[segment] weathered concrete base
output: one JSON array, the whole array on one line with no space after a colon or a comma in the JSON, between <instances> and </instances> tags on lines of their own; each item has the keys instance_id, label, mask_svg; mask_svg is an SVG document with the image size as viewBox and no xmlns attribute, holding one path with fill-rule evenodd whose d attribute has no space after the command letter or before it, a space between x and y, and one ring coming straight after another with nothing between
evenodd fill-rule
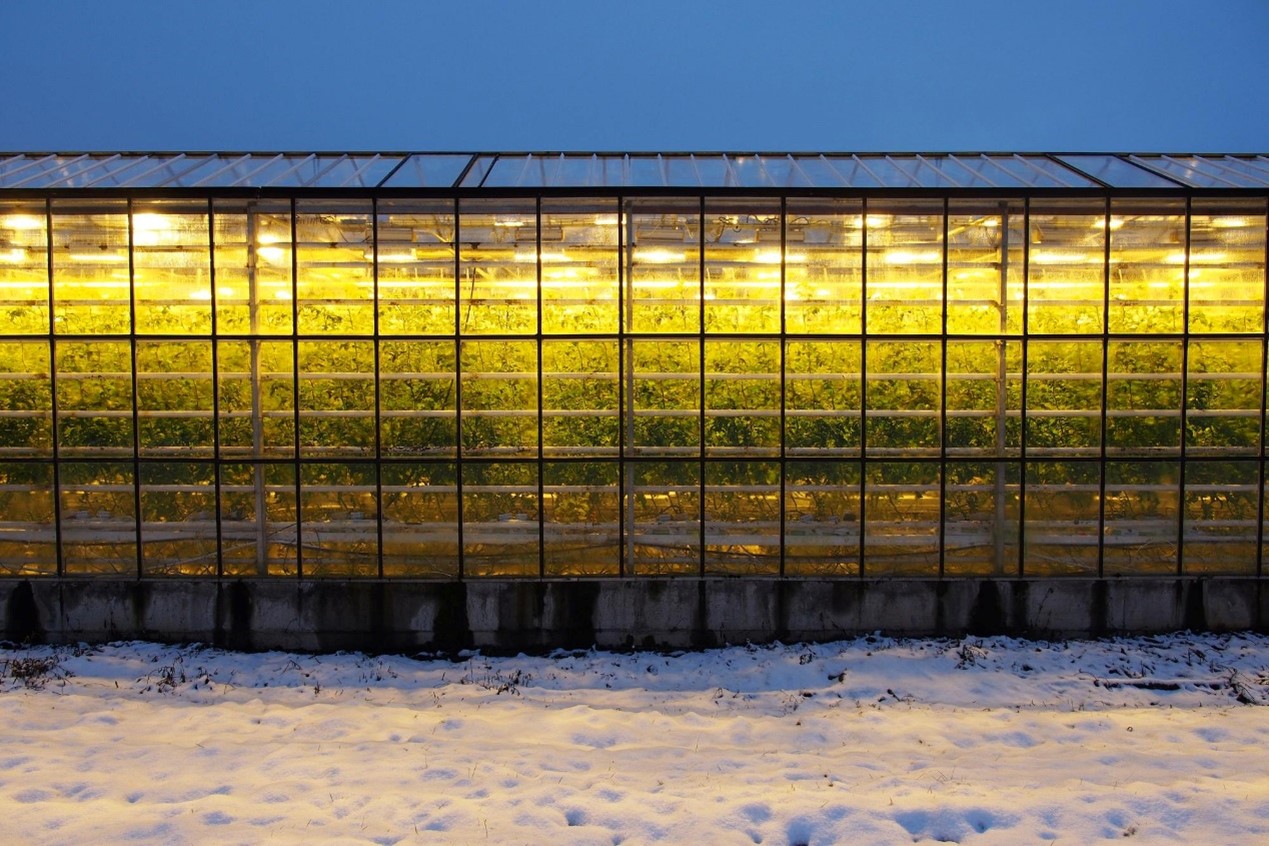
<instances>
[{"instance_id":1,"label":"weathered concrete base","mask_svg":"<svg viewBox=\"0 0 1269 846\"><path fill-rule=\"evenodd\" d=\"M58 643L143 639L170 642L203 642L240 650L281 649L312 651L351 649L388 652L453 651L471 647L492 651L547 650L553 648L701 648L742 642L830 640L878 631L897 636L1012 634L1046 638L1193 630L1263 630L1269 627L1269 591L1255 578L1210 578L885 580L649 579L549 581L390 582L368 581L232 581L0 580L0 625L7 640Z\"/></svg>"}]
</instances>

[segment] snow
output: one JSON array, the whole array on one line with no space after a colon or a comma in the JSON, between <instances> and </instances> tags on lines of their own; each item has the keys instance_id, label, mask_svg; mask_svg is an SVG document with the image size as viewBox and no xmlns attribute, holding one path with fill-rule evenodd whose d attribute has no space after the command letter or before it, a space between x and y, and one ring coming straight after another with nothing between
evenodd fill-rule
<instances>
[{"instance_id":1,"label":"snow","mask_svg":"<svg viewBox=\"0 0 1269 846\"><path fill-rule=\"evenodd\" d=\"M1269 638L1253 635L1178 635L1097 641L1037 642L1011 639L895 640L878 636L818 645L735 646L699 654L571 652L538 657L237 654L208 648L122 643L99 647L34 647L0 650L0 797L6 843L314 843L788 844L946 842L990 845L1047 842L1248 843L1269 841L1269 674Z\"/></svg>"}]
</instances>

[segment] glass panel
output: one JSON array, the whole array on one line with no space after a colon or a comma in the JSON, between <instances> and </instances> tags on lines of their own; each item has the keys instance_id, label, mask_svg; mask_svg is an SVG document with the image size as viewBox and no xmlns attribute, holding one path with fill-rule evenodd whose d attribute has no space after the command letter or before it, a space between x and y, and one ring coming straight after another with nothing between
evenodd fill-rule
<instances>
[{"instance_id":1,"label":"glass panel","mask_svg":"<svg viewBox=\"0 0 1269 846\"><path fill-rule=\"evenodd\" d=\"M300 334L372 334L374 330L374 289L372 228L369 202L321 202L297 202L296 219L296 291Z\"/></svg>"},{"instance_id":2,"label":"glass panel","mask_svg":"<svg viewBox=\"0 0 1269 846\"><path fill-rule=\"evenodd\" d=\"M1177 569L1177 537L1179 514L1179 490L1180 468L1177 462L1109 461L1105 467L1104 575L1138 575L1175 573ZM1254 533L1254 513L1250 521Z\"/></svg>"},{"instance_id":3,"label":"glass panel","mask_svg":"<svg viewBox=\"0 0 1269 846\"><path fill-rule=\"evenodd\" d=\"M4 461L0 464L0 574L8 577L19 577L56 574L56 543L53 480L53 467L48 463L24 463Z\"/></svg>"},{"instance_id":4,"label":"glass panel","mask_svg":"<svg viewBox=\"0 0 1269 846\"><path fill-rule=\"evenodd\" d=\"M705 211L705 238L704 323L707 332L728 333L772 333L780 331L782 263L796 264L806 258L792 246L782 253L780 203L767 200L745 199L730 200L708 199Z\"/></svg>"},{"instance_id":5,"label":"glass panel","mask_svg":"<svg viewBox=\"0 0 1269 846\"><path fill-rule=\"evenodd\" d=\"M36 341L0 341L0 456L49 456L52 451L52 402L50 382L49 345L46 340Z\"/></svg>"},{"instance_id":6,"label":"glass panel","mask_svg":"<svg viewBox=\"0 0 1269 846\"><path fill-rule=\"evenodd\" d=\"M1177 201L1115 201L1111 204L1110 233L1111 243L1108 322L1110 332L1150 334L1181 332L1184 326L1184 296L1185 228L1184 203Z\"/></svg>"},{"instance_id":7,"label":"glass panel","mask_svg":"<svg viewBox=\"0 0 1269 846\"><path fill-rule=\"evenodd\" d=\"M535 455L538 448L538 347L535 341L469 341L462 341L462 413L460 429L464 455Z\"/></svg>"},{"instance_id":8,"label":"glass panel","mask_svg":"<svg viewBox=\"0 0 1269 846\"><path fill-rule=\"evenodd\" d=\"M56 346L57 388L57 436L61 456L131 456L133 449L133 412L131 347L127 341L98 341L80 342L60 341Z\"/></svg>"},{"instance_id":9,"label":"glass panel","mask_svg":"<svg viewBox=\"0 0 1269 846\"><path fill-rule=\"evenodd\" d=\"M44 203L0 202L0 312L7 317L5 334L46 334L49 330L49 291L46 218Z\"/></svg>"},{"instance_id":10,"label":"glass panel","mask_svg":"<svg viewBox=\"0 0 1269 846\"><path fill-rule=\"evenodd\" d=\"M509 463L465 462L462 467L463 491L463 559L465 575L477 577L535 577L539 575L539 537L538 468L536 463Z\"/></svg>"},{"instance_id":11,"label":"glass panel","mask_svg":"<svg viewBox=\"0 0 1269 846\"><path fill-rule=\"evenodd\" d=\"M543 452L549 456L582 455L616 455L620 441L620 425L619 345L616 340L562 340L542 342Z\"/></svg>"},{"instance_id":12,"label":"glass panel","mask_svg":"<svg viewBox=\"0 0 1269 846\"><path fill-rule=\"evenodd\" d=\"M217 201L214 208L214 221L217 331L221 334L290 334L293 325L292 240L290 205L284 201Z\"/></svg>"},{"instance_id":13,"label":"glass panel","mask_svg":"<svg viewBox=\"0 0 1269 846\"><path fill-rule=\"evenodd\" d=\"M409 157L405 163L385 182L385 187L449 187L453 185L473 158L469 155L417 154Z\"/></svg>"},{"instance_id":14,"label":"glass panel","mask_svg":"<svg viewBox=\"0 0 1269 846\"><path fill-rule=\"evenodd\" d=\"M825 341L787 342L785 368L786 417L785 422L785 447L790 455L837 455L858 453L860 441L861 401L861 345L858 341Z\"/></svg>"},{"instance_id":15,"label":"glass panel","mask_svg":"<svg viewBox=\"0 0 1269 846\"><path fill-rule=\"evenodd\" d=\"M451 335L455 332L455 270L454 257L455 215L452 201L384 200L378 204L377 243L379 298L379 331L384 334Z\"/></svg>"},{"instance_id":16,"label":"glass panel","mask_svg":"<svg viewBox=\"0 0 1269 846\"><path fill-rule=\"evenodd\" d=\"M1100 341L1044 341L1032 340L1028 348L1027 417L1027 447L1030 454L1063 455L1098 454L1101 440L1103 347Z\"/></svg>"},{"instance_id":17,"label":"glass panel","mask_svg":"<svg viewBox=\"0 0 1269 846\"><path fill-rule=\"evenodd\" d=\"M1029 576L1078 575L1096 575L1098 570L1099 504L1100 469L1097 462L1028 462L1026 471L1024 572Z\"/></svg>"},{"instance_id":18,"label":"glass panel","mask_svg":"<svg viewBox=\"0 0 1269 846\"><path fill-rule=\"evenodd\" d=\"M621 547L620 518L621 507L620 470L617 462L546 462L543 469L544 499L544 552L547 577L615 575L619 574Z\"/></svg>"},{"instance_id":19,"label":"glass panel","mask_svg":"<svg viewBox=\"0 0 1269 846\"><path fill-rule=\"evenodd\" d=\"M210 342L156 341L138 341L136 351L139 442L142 455L174 455L186 457L211 457L215 440L214 389L212 370L212 347Z\"/></svg>"},{"instance_id":20,"label":"glass panel","mask_svg":"<svg viewBox=\"0 0 1269 846\"><path fill-rule=\"evenodd\" d=\"M701 439L700 413L702 397L700 348L700 341L629 341L629 366L631 373L630 401L631 405L628 446L634 454L677 455L699 454Z\"/></svg>"},{"instance_id":21,"label":"glass panel","mask_svg":"<svg viewBox=\"0 0 1269 846\"><path fill-rule=\"evenodd\" d=\"M867 331L871 334L937 334L942 331L943 303L943 223L942 204L929 202L885 203L869 203L867 219Z\"/></svg>"},{"instance_id":22,"label":"glass panel","mask_svg":"<svg viewBox=\"0 0 1269 846\"><path fill-rule=\"evenodd\" d=\"M228 463L222 465L220 494L223 572L226 577L275 576L296 576L297 524L295 465L290 464Z\"/></svg>"},{"instance_id":23,"label":"glass panel","mask_svg":"<svg viewBox=\"0 0 1269 846\"><path fill-rule=\"evenodd\" d=\"M374 344L370 341L327 341L299 342L298 350L300 426L299 441L304 456L373 455L375 450L375 375Z\"/></svg>"},{"instance_id":24,"label":"glass panel","mask_svg":"<svg viewBox=\"0 0 1269 846\"><path fill-rule=\"evenodd\" d=\"M941 344L937 341L917 341L905 342L867 341L867 394L866 441L868 454L937 454L940 447Z\"/></svg>"},{"instance_id":25,"label":"glass panel","mask_svg":"<svg viewBox=\"0 0 1269 846\"><path fill-rule=\"evenodd\" d=\"M859 574L860 470L859 462L828 459L821 461L789 461L786 466L785 487L785 523L783 533L785 548L785 574L792 576L849 576Z\"/></svg>"},{"instance_id":26,"label":"glass panel","mask_svg":"<svg viewBox=\"0 0 1269 846\"><path fill-rule=\"evenodd\" d=\"M1034 201L1030 210L1030 247L1028 255L1028 331L1034 334L1100 334L1103 328L1106 220L1104 203L1080 201Z\"/></svg>"},{"instance_id":27,"label":"glass panel","mask_svg":"<svg viewBox=\"0 0 1269 846\"><path fill-rule=\"evenodd\" d=\"M1110 341L1108 354L1106 438L1108 452L1138 454L1179 452L1181 435L1182 377L1182 343L1178 341Z\"/></svg>"},{"instance_id":28,"label":"glass panel","mask_svg":"<svg viewBox=\"0 0 1269 846\"><path fill-rule=\"evenodd\" d=\"M538 273L536 247L537 229L535 204L532 200L464 201L460 203L460 228L459 331L464 334L535 334L538 329Z\"/></svg>"},{"instance_id":29,"label":"glass panel","mask_svg":"<svg viewBox=\"0 0 1269 846\"><path fill-rule=\"evenodd\" d=\"M214 483L215 467L212 463L166 462L142 464L140 490L142 571L144 575L214 577L217 573L216 498Z\"/></svg>"},{"instance_id":30,"label":"glass panel","mask_svg":"<svg viewBox=\"0 0 1269 846\"><path fill-rule=\"evenodd\" d=\"M705 536L705 574L742 575L775 575L779 574L781 541L780 506L780 464L774 461L712 461L706 463L706 484L704 494Z\"/></svg>"},{"instance_id":31,"label":"glass panel","mask_svg":"<svg viewBox=\"0 0 1269 846\"><path fill-rule=\"evenodd\" d=\"M666 461L662 462L631 462L626 464L626 493L629 512L626 529L628 573L635 575L698 575L701 564L701 529L700 464L694 461Z\"/></svg>"},{"instance_id":32,"label":"glass panel","mask_svg":"<svg viewBox=\"0 0 1269 846\"><path fill-rule=\"evenodd\" d=\"M453 456L457 449L456 384L455 341L380 341L380 426L381 448L383 457Z\"/></svg>"},{"instance_id":33,"label":"glass panel","mask_svg":"<svg viewBox=\"0 0 1269 846\"><path fill-rule=\"evenodd\" d=\"M1261 341L1192 340L1189 347L1186 413L1186 444L1191 455L1253 452L1259 450L1262 420L1261 409L1264 385L1264 367Z\"/></svg>"},{"instance_id":34,"label":"glass panel","mask_svg":"<svg viewBox=\"0 0 1269 846\"><path fill-rule=\"evenodd\" d=\"M454 463L386 463L382 465L383 549L384 575L388 577L419 578L456 578L459 571L457 474Z\"/></svg>"},{"instance_id":35,"label":"glass panel","mask_svg":"<svg viewBox=\"0 0 1269 846\"><path fill-rule=\"evenodd\" d=\"M1260 509L1258 467L1255 461L1193 461L1186 464L1185 473L1184 538L1182 551L1184 571L1188 574L1198 573L1252 575L1256 573L1257 514Z\"/></svg>"},{"instance_id":36,"label":"glass panel","mask_svg":"<svg viewBox=\"0 0 1269 846\"><path fill-rule=\"evenodd\" d=\"M1018 570L1021 465L1014 462L950 462L946 464L944 551L944 572L952 576L969 575L1015 576Z\"/></svg>"},{"instance_id":37,"label":"glass panel","mask_svg":"<svg viewBox=\"0 0 1269 846\"><path fill-rule=\"evenodd\" d=\"M940 467L938 462L874 462L865 467L865 508L864 563L866 576L937 576L939 568Z\"/></svg>"},{"instance_id":38,"label":"glass panel","mask_svg":"<svg viewBox=\"0 0 1269 846\"><path fill-rule=\"evenodd\" d=\"M147 202L133 206L133 275L135 291L136 331L143 334L173 334L210 335L212 327L212 296L208 214L206 202Z\"/></svg>"},{"instance_id":39,"label":"glass panel","mask_svg":"<svg viewBox=\"0 0 1269 846\"><path fill-rule=\"evenodd\" d=\"M293 347L290 341L253 341L218 341L217 379L219 396L219 434L221 455L225 457L285 457L294 455L296 440Z\"/></svg>"},{"instance_id":40,"label":"glass panel","mask_svg":"<svg viewBox=\"0 0 1269 846\"><path fill-rule=\"evenodd\" d=\"M1056 158L1113 187L1125 188L1129 187L1176 188L1177 184L1118 157L1110 155L1064 155Z\"/></svg>"},{"instance_id":41,"label":"glass panel","mask_svg":"<svg viewBox=\"0 0 1269 846\"><path fill-rule=\"evenodd\" d=\"M699 332L701 327L700 209L698 201L645 200L627 203L627 237L632 247L627 257L626 330L632 332L665 333Z\"/></svg>"},{"instance_id":42,"label":"glass panel","mask_svg":"<svg viewBox=\"0 0 1269 846\"><path fill-rule=\"evenodd\" d=\"M709 339L705 341L705 443L708 454L778 454L780 444L781 365L779 341L728 341Z\"/></svg>"},{"instance_id":43,"label":"glass panel","mask_svg":"<svg viewBox=\"0 0 1269 846\"><path fill-rule=\"evenodd\" d=\"M378 576L378 512L376 498L376 472L373 463L325 463L301 465L301 503L304 576L309 577L365 578Z\"/></svg>"},{"instance_id":44,"label":"glass panel","mask_svg":"<svg viewBox=\"0 0 1269 846\"><path fill-rule=\"evenodd\" d=\"M615 201L565 200L543 199L542 204L541 255L542 273L542 331L547 334L568 333L617 333L619 326L619 262L620 258L618 206Z\"/></svg>"},{"instance_id":45,"label":"glass panel","mask_svg":"<svg viewBox=\"0 0 1269 846\"><path fill-rule=\"evenodd\" d=\"M88 575L109 574L133 576L137 571L137 536L133 466L130 462L95 462L64 462L60 468L60 487L61 537L64 571L66 575Z\"/></svg>"},{"instance_id":46,"label":"glass panel","mask_svg":"<svg viewBox=\"0 0 1269 846\"><path fill-rule=\"evenodd\" d=\"M126 334L131 329L127 207L123 201L104 201L90 204L53 201L53 294L56 332L64 334Z\"/></svg>"},{"instance_id":47,"label":"glass panel","mask_svg":"<svg viewBox=\"0 0 1269 846\"><path fill-rule=\"evenodd\" d=\"M1022 343L1015 341L948 341L946 353L946 448L948 456L959 455L995 456L1016 455L1020 448L1022 423L1021 400Z\"/></svg>"},{"instance_id":48,"label":"glass panel","mask_svg":"<svg viewBox=\"0 0 1269 846\"><path fill-rule=\"evenodd\" d=\"M862 331L863 270L862 265L863 219L861 203L857 200L818 200L794 198L786 206L785 305L786 331L791 334L816 333L857 334Z\"/></svg>"},{"instance_id":49,"label":"glass panel","mask_svg":"<svg viewBox=\"0 0 1269 846\"><path fill-rule=\"evenodd\" d=\"M1265 288L1265 247L1266 229L1265 206L1262 201L1240 202L1194 200L1190 225L1189 301L1190 333L1219 332L1259 333L1264 328Z\"/></svg>"},{"instance_id":50,"label":"glass panel","mask_svg":"<svg viewBox=\"0 0 1269 846\"><path fill-rule=\"evenodd\" d=\"M1024 218L1021 205L1014 201L1001 201L994 203L980 202L972 203L952 202L949 213L947 332L955 334L1020 334L1022 330L1023 298Z\"/></svg>"}]
</instances>

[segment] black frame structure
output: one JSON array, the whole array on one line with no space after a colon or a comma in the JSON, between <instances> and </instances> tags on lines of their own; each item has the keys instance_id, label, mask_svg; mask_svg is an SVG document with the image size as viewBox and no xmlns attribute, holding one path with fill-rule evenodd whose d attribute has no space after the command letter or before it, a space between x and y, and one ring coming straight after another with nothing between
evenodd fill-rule
<instances>
[{"instance_id":1,"label":"black frame structure","mask_svg":"<svg viewBox=\"0 0 1269 846\"><path fill-rule=\"evenodd\" d=\"M0 153L0 436L0 575L27 577L440 579L713 576L816 578L1264 575L1269 155L670 153Z\"/></svg>"}]
</instances>

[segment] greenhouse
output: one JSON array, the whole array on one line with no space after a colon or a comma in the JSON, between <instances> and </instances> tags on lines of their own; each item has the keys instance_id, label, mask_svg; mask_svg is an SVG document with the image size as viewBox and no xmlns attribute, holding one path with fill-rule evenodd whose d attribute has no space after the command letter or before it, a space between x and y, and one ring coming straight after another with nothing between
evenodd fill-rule
<instances>
[{"instance_id":1,"label":"greenhouse","mask_svg":"<svg viewBox=\"0 0 1269 846\"><path fill-rule=\"evenodd\" d=\"M1266 247L1269 156L1128 154L174 153L0 155L0 573L11 578L454 580L709 576L836 579L1261 576L1265 557Z\"/></svg>"}]
</instances>

